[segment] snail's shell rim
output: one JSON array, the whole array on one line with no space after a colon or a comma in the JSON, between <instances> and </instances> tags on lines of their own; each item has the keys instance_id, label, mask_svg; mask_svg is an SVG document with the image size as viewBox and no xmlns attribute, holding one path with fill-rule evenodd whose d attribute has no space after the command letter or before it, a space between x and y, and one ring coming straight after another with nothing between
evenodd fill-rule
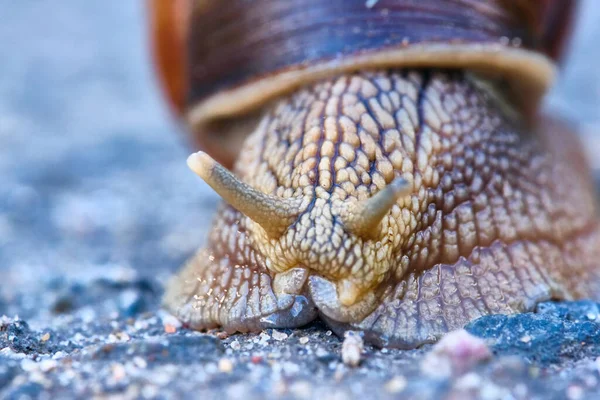
<instances>
[{"instance_id":1,"label":"snail's shell rim","mask_svg":"<svg viewBox=\"0 0 600 400\"><path fill-rule=\"evenodd\" d=\"M254 111L273 99L304 85L320 80L339 73L380 68L402 68L419 67L442 68L466 68L471 71L505 77L514 90L521 94L518 99L527 110L535 109L543 96L553 83L556 75L556 67L554 62L544 54L531 50L499 44L415 44L407 47L382 49L353 55L345 55L339 59L327 60L309 65L299 65L287 70L272 73L239 86L218 92L189 107L186 115L187 123L195 130L212 120L231 118Z\"/></svg>"}]
</instances>

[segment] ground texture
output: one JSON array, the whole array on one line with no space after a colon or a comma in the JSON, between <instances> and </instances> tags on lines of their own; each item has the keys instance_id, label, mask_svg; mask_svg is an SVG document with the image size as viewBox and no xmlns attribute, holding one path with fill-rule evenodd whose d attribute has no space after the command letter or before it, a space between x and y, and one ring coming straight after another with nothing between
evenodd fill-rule
<instances>
[{"instance_id":1,"label":"ground texture","mask_svg":"<svg viewBox=\"0 0 600 400\"><path fill-rule=\"evenodd\" d=\"M204 240L218 198L184 166L188 150L183 136L160 101L143 40L141 2L115 2L111 5L66 0L59 2L0 2L3 13L0 35L3 56L0 71L0 398L168 398L227 397L248 399L284 397L297 398L473 398L496 399L554 398L587 399L600 394L600 307L590 302L541 304L533 314L483 317L469 325L466 331L485 340L484 344L467 335L443 346L428 346L412 351L382 350L366 347L355 369L342 361L342 341L318 323L300 330L269 330L257 335L202 334L186 330L158 307L164 282ZM594 21L600 16L600 5L592 0L583 3L582 21L562 78L546 105L582 122L592 156L598 147L600 81L594 61L600 29Z\"/></svg>"}]
</instances>

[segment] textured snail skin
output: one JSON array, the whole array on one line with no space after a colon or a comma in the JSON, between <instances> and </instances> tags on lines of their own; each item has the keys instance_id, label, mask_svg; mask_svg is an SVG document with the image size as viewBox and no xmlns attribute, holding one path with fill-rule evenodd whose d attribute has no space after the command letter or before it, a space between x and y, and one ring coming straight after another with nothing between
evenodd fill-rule
<instances>
[{"instance_id":1,"label":"textured snail skin","mask_svg":"<svg viewBox=\"0 0 600 400\"><path fill-rule=\"evenodd\" d=\"M280 231L281 219L259 224L225 203L221 207L206 245L167 286L165 306L193 329L222 327L228 331L254 331L269 327L298 327L319 316L339 335L346 329L363 330L368 341L379 346L414 347L432 341L478 317L489 314L525 312L547 299L599 298L600 239L593 188L575 136L546 127L533 133L522 129L519 120L491 89L467 73L422 70L350 74L334 77L297 91L266 108L263 118L244 145L234 171L241 180L258 191L281 198L301 198L298 215ZM358 203L374 196L401 176L410 184L410 194L401 196L372 232L358 234L347 225Z\"/></svg>"}]
</instances>

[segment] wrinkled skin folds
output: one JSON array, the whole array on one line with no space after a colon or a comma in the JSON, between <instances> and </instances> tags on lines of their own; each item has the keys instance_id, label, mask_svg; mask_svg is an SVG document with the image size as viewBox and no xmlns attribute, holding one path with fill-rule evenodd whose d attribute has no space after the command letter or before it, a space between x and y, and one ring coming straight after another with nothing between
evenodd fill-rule
<instances>
[{"instance_id":1,"label":"wrinkled skin folds","mask_svg":"<svg viewBox=\"0 0 600 400\"><path fill-rule=\"evenodd\" d=\"M528 131L507 100L467 72L418 70L366 72L337 76L300 89L266 108L262 119L246 141L233 172L239 179L261 192L281 198L299 198L300 212L280 230L268 230L226 203L221 206L206 244L168 285L164 305L185 323L196 329L222 327L228 331L256 331L270 327L299 327L320 316L338 335L349 329L364 331L366 340L376 345L408 348L437 340L442 335L486 314L525 312L548 299L598 298L600 239L593 186L575 136L547 125ZM367 232L348 227L358 204L379 192L397 178L404 178L410 186L409 194L400 196L379 222Z\"/></svg>"}]
</instances>

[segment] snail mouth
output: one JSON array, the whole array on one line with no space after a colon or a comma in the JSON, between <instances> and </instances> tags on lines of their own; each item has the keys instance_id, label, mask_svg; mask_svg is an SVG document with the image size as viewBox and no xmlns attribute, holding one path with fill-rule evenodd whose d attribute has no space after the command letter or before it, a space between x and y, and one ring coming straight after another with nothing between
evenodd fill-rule
<instances>
[{"instance_id":1,"label":"snail mouth","mask_svg":"<svg viewBox=\"0 0 600 400\"><path fill-rule=\"evenodd\" d=\"M315 306L323 316L341 323L357 322L362 320L372 312L379 305L379 300L375 291L369 291L356 299L350 304L344 301L344 290L338 290L343 284L326 278L316 274L303 265L299 265L289 270L276 274L273 279L273 289L277 296L296 296L302 297L302 301Z\"/></svg>"},{"instance_id":2,"label":"snail mouth","mask_svg":"<svg viewBox=\"0 0 600 400\"><path fill-rule=\"evenodd\" d=\"M272 288L277 297L281 310L260 319L260 328L281 328L298 327L306 324L317 318L317 310L314 303L307 292L306 285L309 275L308 269L302 266L298 266L283 272L278 273L273 277L272 284Z\"/></svg>"},{"instance_id":3,"label":"snail mouth","mask_svg":"<svg viewBox=\"0 0 600 400\"><path fill-rule=\"evenodd\" d=\"M313 302L308 296L301 294L293 295L285 294L279 297L280 302L288 303L289 306L260 319L259 329L272 328L290 328L303 326L314 320L317 316L317 310Z\"/></svg>"},{"instance_id":4,"label":"snail mouth","mask_svg":"<svg viewBox=\"0 0 600 400\"><path fill-rule=\"evenodd\" d=\"M311 298L315 305L324 316L333 320L344 323L361 321L369 315L377 306L379 302L377 297L374 291L370 291L365 294L359 299L348 305L343 303L343 296L341 300L336 283L317 275L313 275L308 278L308 290Z\"/></svg>"}]
</instances>

